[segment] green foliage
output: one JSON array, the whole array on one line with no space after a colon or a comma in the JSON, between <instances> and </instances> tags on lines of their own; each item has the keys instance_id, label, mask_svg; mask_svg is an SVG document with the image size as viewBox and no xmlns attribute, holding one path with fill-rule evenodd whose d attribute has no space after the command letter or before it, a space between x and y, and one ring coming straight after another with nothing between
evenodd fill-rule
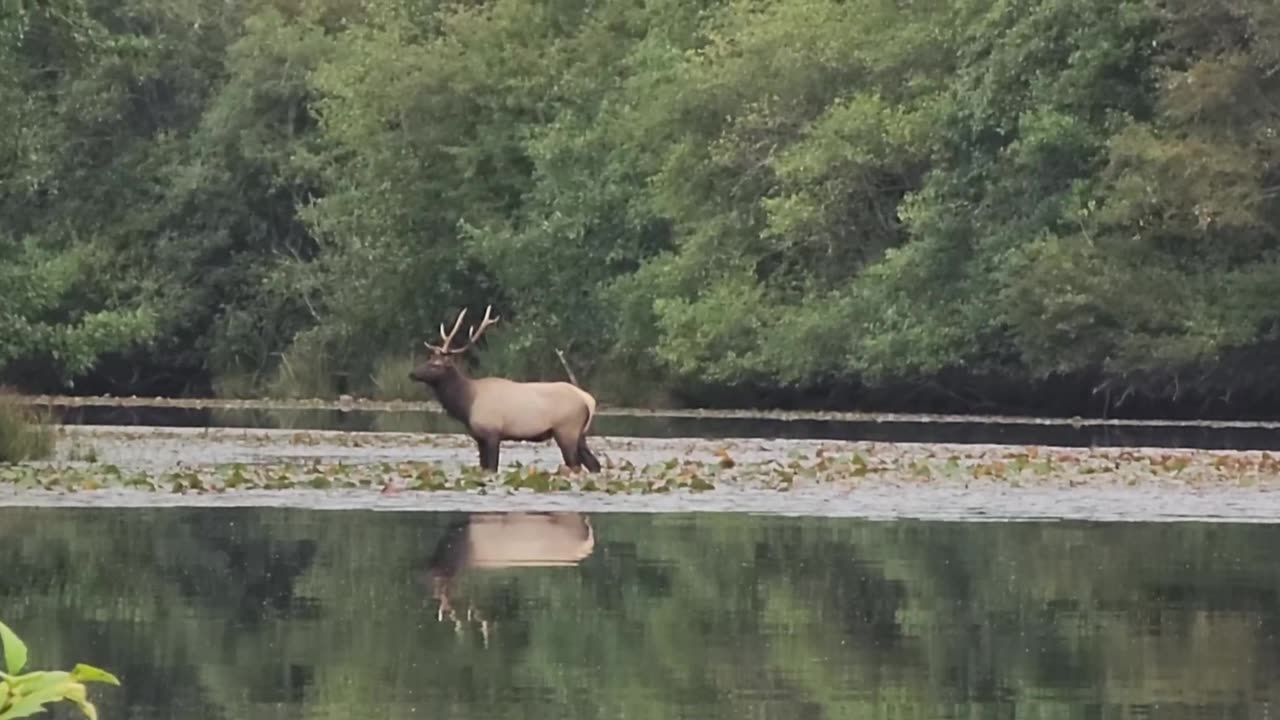
<instances>
[{"instance_id":1,"label":"green foliage","mask_svg":"<svg viewBox=\"0 0 1280 720\"><path fill-rule=\"evenodd\" d=\"M0 235L0 366L49 360L71 376L86 372L101 354L120 350L150 338L155 332L154 315L144 307L121 307L113 302L99 303L91 299L96 290L105 290L94 278L94 266L104 260L82 246L58 254L30 243L17 247Z\"/></svg>"},{"instance_id":2,"label":"green foliage","mask_svg":"<svg viewBox=\"0 0 1280 720\"><path fill-rule=\"evenodd\" d=\"M17 634L4 623L0 621L0 644L3 648L7 673L0 673L0 720L13 720L45 712L45 705L65 701L75 704L84 715L92 720L97 720L97 708L88 700L86 683L95 682L120 686L118 679L110 673L92 666L78 663L71 671L34 671L21 674L27 663L27 647Z\"/></svg>"},{"instance_id":3,"label":"green foliage","mask_svg":"<svg viewBox=\"0 0 1280 720\"><path fill-rule=\"evenodd\" d=\"M1277 335L1280 140L1274 132L1280 87L1280 12L1263 0L1062 0L929 2L782 0L430 3L338 0L152 3L19 3L0 28L0 124L17 129L0 140L0 375L42 388L75 381L106 388L333 394L335 376L368 379L463 306L494 304L505 321L484 350L484 370L535 378L561 375L555 349L568 353L588 385L598 377L636 397L685 388L810 387L833 383L926 382L959 370L1015 383L1066 374L1163 395L1228 392L1254 382ZM411 391L382 381L351 383L385 397Z\"/></svg>"}]
</instances>

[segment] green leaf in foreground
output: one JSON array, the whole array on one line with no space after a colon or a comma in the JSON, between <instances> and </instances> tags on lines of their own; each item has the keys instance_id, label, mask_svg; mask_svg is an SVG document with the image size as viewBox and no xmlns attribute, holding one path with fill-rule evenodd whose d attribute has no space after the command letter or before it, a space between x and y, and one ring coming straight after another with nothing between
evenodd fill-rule
<instances>
[{"instance_id":1,"label":"green leaf in foreground","mask_svg":"<svg viewBox=\"0 0 1280 720\"><path fill-rule=\"evenodd\" d=\"M116 686L120 685L118 678L113 674L107 671L97 667L81 663L77 663L71 672L72 678L80 682L97 682L109 684Z\"/></svg>"},{"instance_id":2,"label":"green leaf in foreground","mask_svg":"<svg viewBox=\"0 0 1280 720\"><path fill-rule=\"evenodd\" d=\"M4 623L0 621L0 640L3 644L4 658L8 673L16 675L21 672L27 661L28 651L24 642Z\"/></svg>"},{"instance_id":3,"label":"green leaf in foreground","mask_svg":"<svg viewBox=\"0 0 1280 720\"><path fill-rule=\"evenodd\" d=\"M45 705L61 701L73 702L89 720L97 720L96 707L87 699L87 690L84 683L95 682L119 686L120 682L113 674L97 667L78 663L71 672L59 671L36 671L21 675L17 674L26 663L27 648L21 639L4 623L0 621L0 638L4 643L5 660L10 673L0 675L0 720L14 720L46 712Z\"/></svg>"}]
</instances>

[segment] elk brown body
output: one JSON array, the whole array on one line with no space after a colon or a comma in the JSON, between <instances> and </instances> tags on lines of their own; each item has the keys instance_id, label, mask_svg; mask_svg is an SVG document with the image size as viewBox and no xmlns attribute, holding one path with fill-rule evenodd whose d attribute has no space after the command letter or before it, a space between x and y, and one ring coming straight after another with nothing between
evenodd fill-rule
<instances>
[{"instance_id":1,"label":"elk brown body","mask_svg":"<svg viewBox=\"0 0 1280 720\"><path fill-rule=\"evenodd\" d=\"M590 472L598 472L601 465L586 444L587 433L596 411L596 401L591 394L572 384L564 382L520 382L498 377L471 378L455 361L454 357L469 349L485 330L500 319L490 315L491 306L478 328L471 328L469 341L459 349L450 347L466 313L464 308L459 314L452 331L447 333L441 324L442 345L425 344L432 354L409 374L410 379L429 385L448 415L462 423L478 445L481 467L490 471L497 470L501 441L544 442L552 438L559 448L566 466L574 470L585 466Z\"/></svg>"}]
</instances>

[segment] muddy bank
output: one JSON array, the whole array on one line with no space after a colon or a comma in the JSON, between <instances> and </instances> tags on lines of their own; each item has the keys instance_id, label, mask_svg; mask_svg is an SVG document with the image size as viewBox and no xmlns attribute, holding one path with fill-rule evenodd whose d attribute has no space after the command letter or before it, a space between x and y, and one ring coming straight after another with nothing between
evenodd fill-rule
<instances>
[{"instance_id":1,"label":"muddy bank","mask_svg":"<svg viewBox=\"0 0 1280 720\"><path fill-rule=\"evenodd\" d=\"M496 476L478 473L471 440L461 435L112 427L64 427L57 460L0 468L0 505L165 506L275 506L343 510L578 510L592 512L738 512L896 519L1016 520L1044 518L1151 521L1205 520L1255 522L1280 522L1280 457L1264 452L1173 450L1150 448L1111 449L810 441L599 438L597 445L608 470L597 477L558 472L558 453L548 445L511 444L503 448L503 468Z\"/></svg>"}]
</instances>

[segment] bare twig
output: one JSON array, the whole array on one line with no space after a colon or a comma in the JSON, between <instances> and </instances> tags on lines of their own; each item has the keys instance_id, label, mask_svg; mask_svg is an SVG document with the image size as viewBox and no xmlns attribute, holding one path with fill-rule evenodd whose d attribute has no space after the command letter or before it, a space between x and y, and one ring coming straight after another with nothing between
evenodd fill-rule
<instances>
[{"instance_id":1,"label":"bare twig","mask_svg":"<svg viewBox=\"0 0 1280 720\"><path fill-rule=\"evenodd\" d=\"M561 349L557 348L555 351L568 376L571 383L576 386L579 386L578 380L568 363L564 353Z\"/></svg>"}]
</instances>

